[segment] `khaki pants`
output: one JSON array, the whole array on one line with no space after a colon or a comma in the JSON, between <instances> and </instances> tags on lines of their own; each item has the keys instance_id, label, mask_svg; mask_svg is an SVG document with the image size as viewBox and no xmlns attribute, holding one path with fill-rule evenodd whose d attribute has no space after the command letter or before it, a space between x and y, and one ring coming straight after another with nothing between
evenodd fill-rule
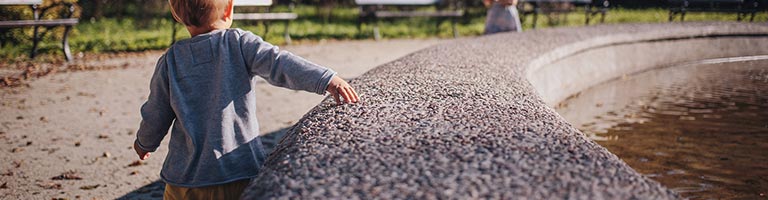
<instances>
[{"instance_id":1,"label":"khaki pants","mask_svg":"<svg viewBox=\"0 0 768 200\"><path fill-rule=\"evenodd\" d=\"M239 199L241 195L250 182L250 179L242 180L224 184L202 187L191 188L174 186L167 184L164 193L164 200L169 200L235 200Z\"/></svg>"}]
</instances>

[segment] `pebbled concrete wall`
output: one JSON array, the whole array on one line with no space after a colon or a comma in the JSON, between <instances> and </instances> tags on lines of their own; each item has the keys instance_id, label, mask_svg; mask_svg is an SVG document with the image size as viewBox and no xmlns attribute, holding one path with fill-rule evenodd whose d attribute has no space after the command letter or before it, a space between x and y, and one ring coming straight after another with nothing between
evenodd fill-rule
<instances>
[{"instance_id":1,"label":"pebbled concrete wall","mask_svg":"<svg viewBox=\"0 0 768 200\"><path fill-rule=\"evenodd\" d=\"M425 49L374 69L352 81L364 102L352 105L334 106L329 98L309 112L290 131L267 161L259 177L253 180L243 197L247 199L277 198L384 199L416 198L421 199L513 198L546 199L676 199L676 194L652 180L639 174L610 152L585 137L548 106L545 100L552 102L582 88L560 89L562 85L591 79L563 78L581 75L560 70L567 68L549 65L570 57L578 57L578 53L617 45L692 38L747 36L761 39L768 36L768 26L763 24L721 23L670 23L566 28L495 35L466 39ZM643 57L646 51L627 55L641 57L638 62L657 60L667 57ZM608 73L591 82L598 82L620 73ZM544 97L539 95L529 78L543 91ZM556 82L551 86L540 86L550 81ZM555 73L551 77L540 73Z\"/></svg>"}]
</instances>

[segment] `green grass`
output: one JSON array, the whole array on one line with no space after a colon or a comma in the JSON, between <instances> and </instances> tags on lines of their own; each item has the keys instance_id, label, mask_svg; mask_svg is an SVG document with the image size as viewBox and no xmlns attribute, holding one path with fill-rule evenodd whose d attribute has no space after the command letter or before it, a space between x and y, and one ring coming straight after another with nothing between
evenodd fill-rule
<instances>
[{"instance_id":1,"label":"green grass","mask_svg":"<svg viewBox=\"0 0 768 200\"><path fill-rule=\"evenodd\" d=\"M167 48L171 42L172 20L168 17L150 20L138 27L136 21L129 18L122 19L81 20L72 33L70 43L72 51L76 54L80 52L92 53L154 50ZM373 24L364 24L358 31L357 18L357 8L335 8L330 17L325 18L312 6L299 6L294 11L301 17L291 22L290 31L294 42L302 43L326 39L343 40L369 39L373 37ZM409 18L380 21L381 34L385 38L426 38L433 37L448 38L452 37L450 21L444 21L438 25L438 19L430 18ZM668 12L666 9L645 9L635 10L618 8L610 10L605 20L607 24L622 23L667 23ZM31 44L31 28L11 30L27 38L16 38L22 42L15 44L7 44L0 49L0 60L10 61L27 59ZM266 28L263 24L250 21L236 21L233 27L241 28L262 36L271 43L284 44L283 36L284 22L272 22L269 27L269 31L265 36ZM475 8L467 11L469 17L461 18L457 27L461 36L474 36L482 34L484 26L484 8ZM60 46L61 28L54 34L49 33L40 45L40 55L61 57ZM564 20L554 25L548 23L547 17L540 16L536 28L546 28L554 26L583 26L585 17L582 11L565 15ZM686 17L686 21L736 21L736 15L725 13L689 13ZM189 33L180 25L176 25L177 39L189 38ZM759 12L754 22L768 22L768 14ZM524 21L524 30L532 30L531 16ZM281 7L275 11L284 11L288 8Z\"/></svg>"}]
</instances>

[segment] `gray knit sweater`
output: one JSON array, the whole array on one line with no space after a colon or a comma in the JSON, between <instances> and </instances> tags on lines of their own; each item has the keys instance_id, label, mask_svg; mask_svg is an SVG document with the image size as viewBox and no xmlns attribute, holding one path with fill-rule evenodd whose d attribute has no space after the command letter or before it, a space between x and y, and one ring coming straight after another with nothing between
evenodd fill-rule
<instances>
[{"instance_id":1,"label":"gray knit sweater","mask_svg":"<svg viewBox=\"0 0 768 200\"><path fill-rule=\"evenodd\" d=\"M254 92L256 76L262 77L272 84L277 86L323 94L335 72L285 51L281 51L252 33L238 29L228 29L215 31L177 42L160 58L150 84L150 94L147 101L141 108L142 119L135 143L142 149L151 152L155 151L172 125L168 154L161 172L161 178L168 184L185 187L199 187L226 183L249 178L256 176L266 157L259 136L259 125L256 118L256 92Z\"/></svg>"}]
</instances>

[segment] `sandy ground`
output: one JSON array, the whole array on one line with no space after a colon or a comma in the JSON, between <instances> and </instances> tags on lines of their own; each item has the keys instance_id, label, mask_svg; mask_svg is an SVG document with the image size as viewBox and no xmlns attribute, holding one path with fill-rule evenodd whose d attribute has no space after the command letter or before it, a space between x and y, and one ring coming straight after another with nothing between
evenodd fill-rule
<instances>
[{"instance_id":1,"label":"sandy ground","mask_svg":"<svg viewBox=\"0 0 768 200\"><path fill-rule=\"evenodd\" d=\"M0 89L0 141L5 143L0 148L0 199L146 199L161 198L163 185L158 179L161 166L167 150L165 144L145 162L139 162L131 147L140 120L139 109L148 95L148 84L155 62L162 52L153 52L99 61L79 60L74 62L84 65L118 65L121 69L59 73L29 81L27 86ZM428 46L443 42L439 40L392 40L380 42L366 41L332 42L308 45L286 46L285 49L319 64L333 68L345 79L354 78L372 68ZM284 89L262 83L257 87L260 125L262 134L279 133L292 125L307 111L322 100L324 96ZM267 135L272 139L272 144L277 137Z\"/></svg>"}]
</instances>

